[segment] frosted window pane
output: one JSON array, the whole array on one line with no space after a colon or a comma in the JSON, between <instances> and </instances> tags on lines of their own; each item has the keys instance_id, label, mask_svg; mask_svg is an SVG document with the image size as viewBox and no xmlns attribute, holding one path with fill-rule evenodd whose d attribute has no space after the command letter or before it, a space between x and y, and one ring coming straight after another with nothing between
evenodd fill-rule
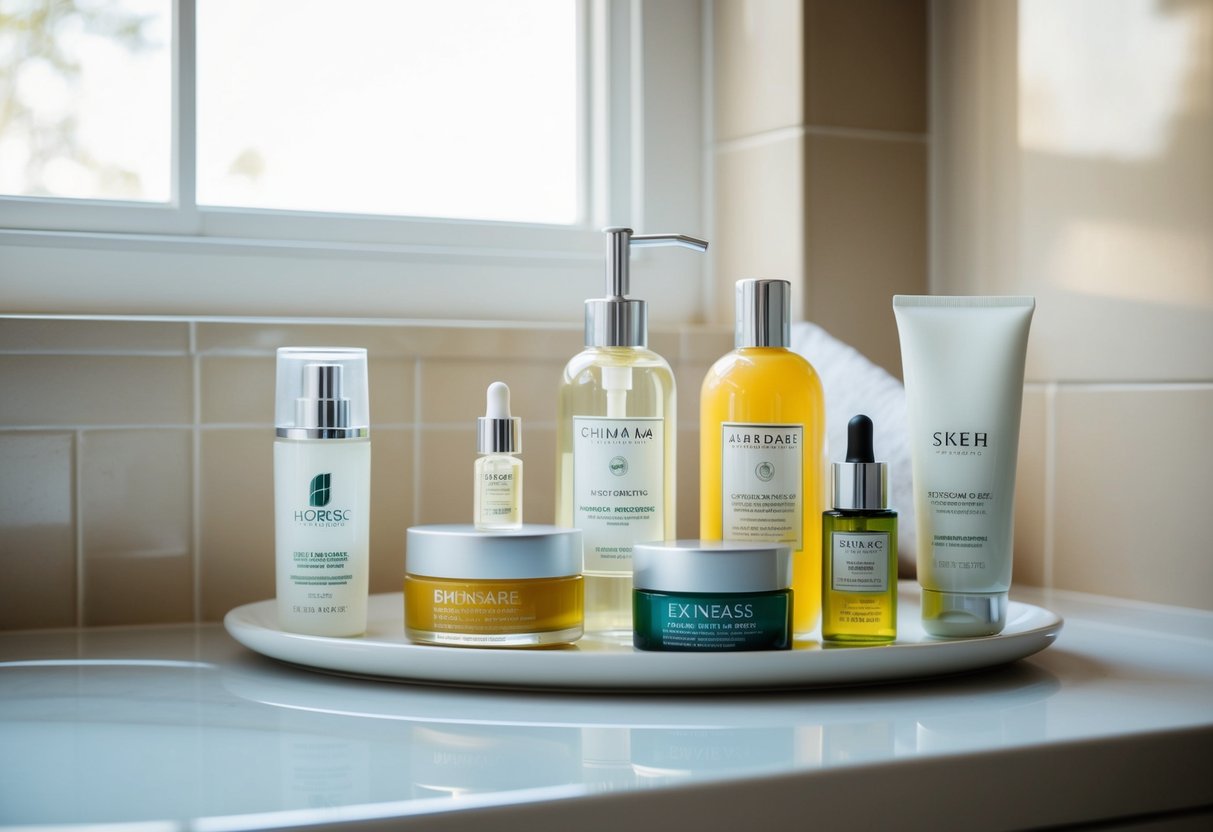
<instances>
[{"instance_id":1,"label":"frosted window pane","mask_svg":"<svg viewBox=\"0 0 1213 832\"><path fill-rule=\"evenodd\" d=\"M161 201L171 198L171 0L0 0L0 193L10 195Z\"/></svg>"},{"instance_id":2,"label":"frosted window pane","mask_svg":"<svg viewBox=\"0 0 1213 832\"><path fill-rule=\"evenodd\" d=\"M576 4L573 0L359 0L337 3L308 0L207 0L198 4L199 203L210 205L560 223L578 220L578 59Z\"/></svg>"}]
</instances>

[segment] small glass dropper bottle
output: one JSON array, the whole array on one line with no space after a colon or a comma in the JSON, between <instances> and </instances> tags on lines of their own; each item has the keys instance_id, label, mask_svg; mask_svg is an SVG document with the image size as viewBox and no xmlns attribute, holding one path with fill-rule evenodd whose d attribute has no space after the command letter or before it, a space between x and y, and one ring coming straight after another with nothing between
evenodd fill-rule
<instances>
[{"instance_id":1,"label":"small glass dropper bottle","mask_svg":"<svg viewBox=\"0 0 1213 832\"><path fill-rule=\"evenodd\" d=\"M480 455L474 465L474 527L479 530L497 530L516 529L522 526L523 463L515 454L521 452L521 419L510 414L510 392L507 384L497 381L488 386L486 397L486 416L478 418L477 450Z\"/></svg>"},{"instance_id":2,"label":"small glass dropper bottle","mask_svg":"<svg viewBox=\"0 0 1213 832\"><path fill-rule=\"evenodd\" d=\"M886 464L874 462L872 421L862 413L851 419L848 425L848 445L846 462L833 464L833 510L823 512L823 601L822 636L824 640L857 644L891 643L896 637L897 575L897 514L887 508L887 487Z\"/></svg>"}]
</instances>

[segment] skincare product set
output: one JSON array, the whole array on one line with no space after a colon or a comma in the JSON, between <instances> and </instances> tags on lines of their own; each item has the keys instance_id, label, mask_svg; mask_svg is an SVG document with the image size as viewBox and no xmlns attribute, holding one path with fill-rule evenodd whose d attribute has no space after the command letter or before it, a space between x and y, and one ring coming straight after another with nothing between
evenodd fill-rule
<instances>
[{"instance_id":1,"label":"skincare product set","mask_svg":"<svg viewBox=\"0 0 1213 832\"><path fill-rule=\"evenodd\" d=\"M523 523L522 501L523 463L517 455L522 449L520 418L511 416L508 385L496 381L487 388L486 415L477 419L477 458L474 467L473 524L420 526L407 529L404 587L404 633L415 642L438 645L494 647L529 647L570 643L583 635L582 531L576 529Z\"/></svg>"},{"instance_id":2,"label":"skincare product set","mask_svg":"<svg viewBox=\"0 0 1213 832\"><path fill-rule=\"evenodd\" d=\"M608 638L628 637L639 650L678 651L784 650L819 627L823 641L853 646L894 642L897 634L897 514L887 506L887 470L873 453L874 425L864 414L850 419L846 459L826 469L824 396L817 372L790 345L790 283L778 279L737 282L735 348L711 367L700 390L700 540L675 540L676 413L674 376L667 361L647 348L647 304L629 296L631 248L675 244L703 251L708 243L681 235L636 235L628 228L608 228L606 297L585 301L585 349L568 362L558 391L556 526L525 524L522 515L521 423L510 412L508 386L496 381L487 390L486 414L477 420L473 523L414 527L406 532L404 632L413 642L436 645L515 648L570 644L588 630ZM936 637L997 635L1004 627L1011 573L1012 508L1025 350L1034 303L1031 298L895 296L908 406L923 630ZM365 349L283 348L278 353L275 471L278 620L284 632L356 637L366 630L369 510L369 420Z\"/></svg>"}]
</instances>

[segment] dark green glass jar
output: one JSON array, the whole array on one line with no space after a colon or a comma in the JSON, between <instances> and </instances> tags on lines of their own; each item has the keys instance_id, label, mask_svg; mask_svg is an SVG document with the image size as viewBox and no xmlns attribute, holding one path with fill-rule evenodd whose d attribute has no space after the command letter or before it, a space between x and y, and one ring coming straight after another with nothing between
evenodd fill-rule
<instances>
[{"instance_id":1,"label":"dark green glass jar","mask_svg":"<svg viewBox=\"0 0 1213 832\"><path fill-rule=\"evenodd\" d=\"M717 652L789 649L792 645L792 625L791 554L788 546L775 543L685 540L638 544L633 547L633 645L640 650Z\"/></svg>"}]
</instances>

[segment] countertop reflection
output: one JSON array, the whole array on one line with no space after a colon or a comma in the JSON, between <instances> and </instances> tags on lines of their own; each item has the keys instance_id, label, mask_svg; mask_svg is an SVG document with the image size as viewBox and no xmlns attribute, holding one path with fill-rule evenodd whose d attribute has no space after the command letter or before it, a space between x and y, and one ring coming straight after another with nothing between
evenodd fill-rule
<instances>
[{"instance_id":1,"label":"countertop reflection","mask_svg":"<svg viewBox=\"0 0 1213 832\"><path fill-rule=\"evenodd\" d=\"M685 695L501 692L349 678L307 671L263 658L235 644L218 625L0 633L0 814L0 823L33 824L164 822L174 830L186 821L211 819L220 828L258 828L324 821L370 824L408 816L416 826L463 809L469 822L508 806L552 807L552 816L574 821L578 810L597 811L594 796L620 801L662 789L676 801L680 788L706 786L723 797L726 785L770 778L868 777L925 763L996 766L998 752L1069 749L1164 739L1178 733L1213 751L1213 617L1206 613L1120 604L1082 596L1020 593L1021 599L1056 610L1068 619L1056 645L1024 661L967 676L901 684L780 693Z\"/></svg>"}]
</instances>

